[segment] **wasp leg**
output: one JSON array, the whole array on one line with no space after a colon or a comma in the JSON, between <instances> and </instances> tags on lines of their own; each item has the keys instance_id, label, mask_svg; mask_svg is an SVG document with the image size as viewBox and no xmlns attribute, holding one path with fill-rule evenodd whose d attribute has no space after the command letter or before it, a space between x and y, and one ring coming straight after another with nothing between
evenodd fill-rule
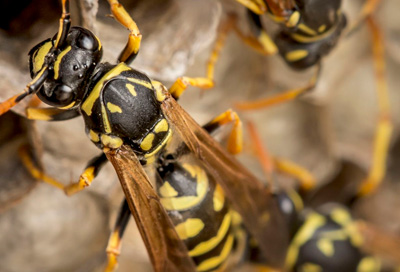
<instances>
[{"instance_id":1,"label":"wasp leg","mask_svg":"<svg viewBox=\"0 0 400 272\"><path fill-rule=\"evenodd\" d=\"M197 78L187 77L179 77L174 83L168 90L171 94L176 100L179 99L179 98L189 85L203 89L208 89L213 87L214 83L212 79L201 77Z\"/></svg>"},{"instance_id":2,"label":"wasp leg","mask_svg":"<svg viewBox=\"0 0 400 272\"><path fill-rule=\"evenodd\" d=\"M107 162L107 158L105 154L103 153L102 153L98 156L97 156L90 160L82 174L81 174L78 182L74 183L72 183L64 187L64 192L69 196L81 191L92 183L93 179L97 176L103 165Z\"/></svg>"},{"instance_id":3,"label":"wasp leg","mask_svg":"<svg viewBox=\"0 0 400 272\"><path fill-rule=\"evenodd\" d=\"M27 118L31 120L57 121L68 120L76 117L80 115L80 113L78 109L70 109L48 108L27 108L26 110Z\"/></svg>"},{"instance_id":4,"label":"wasp leg","mask_svg":"<svg viewBox=\"0 0 400 272\"><path fill-rule=\"evenodd\" d=\"M237 113L229 109L218 116L211 121L204 125L203 127L208 133L212 133L220 127L229 123L233 123L232 129L229 135L227 146L227 150L232 154L237 154L241 152L243 147L243 134L242 123Z\"/></svg>"},{"instance_id":5,"label":"wasp leg","mask_svg":"<svg viewBox=\"0 0 400 272\"><path fill-rule=\"evenodd\" d=\"M373 148L373 160L367 178L362 183L359 189L359 196L364 196L373 193L380 185L385 175L386 169L386 162L388 150L393 129L393 125L391 119L390 101L387 84L385 77L386 72L385 69L384 50L383 39L381 31L372 18L368 16L367 20L368 26L372 34L372 42L373 54L376 78L376 85L378 103L379 117L376 129Z\"/></svg>"},{"instance_id":6,"label":"wasp leg","mask_svg":"<svg viewBox=\"0 0 400 272\"><path fill-rule=\"evenodd\" d=\"M248 122L248 128L252 142L253 142L256 154L266 176L268 181L272 181L272 175L274 170L281 172L290 176L298 180L300 185L300 189L306 191L311 189L315 187L316 182L314 177L308 170L297 164L289 160L275 157L271 156L267 150L263 145L260 136L252 122Z\"/></svg>"},{"instance_id":7,"label":"wasp leg","mask_svg":"<svg viewBox=\"0 0 400 272\"><path fill-rule=\"evenodd\" d=\"M239 3L251 10L255 13L260 15L265 13L267 10L267 8L263 0L235 0Z\"/></svg>"},{"instance_id":8,"label":"wasp leg","mask_svg":"<svg viewBox=\"0 0 400 272\"><path fill-rule=\"evenodd\" d=\"M90 185L99 172L101 168L107 161L107 159L104 153L94 158L90 161L85 169L81 175L78 182L66 185L47 175L35 165L32 158L29 153L28 146L22 146L19 150L19 156L23 164L30 174L36 179L41 180L59 189L63 190L65 194L69 196L78 192L82 190L86 187Z\"/></svg>"},{"instance_id":9,"label":"wasp leg","mask_svg":"<svg viewBox=\"0 0 400 272\"><path fill-rule=\"evenodd\" d=\"M121 53L118 59L119 62L124 62L128 64L133 61L139 52L142 36L135 22L131 17L124 7L120 4L118 0L108 0L113 15L116 20L130 31L128 41L125 47Z\"/></svg>"},{"instance_id":10,"label":"wasp leg","mask_svg":"<svg viewBox=\"0 0 400 272\"><path fill-rule=\"evenodd\" d=\"M106 250L108 259L108 263L104 271L109 272L115 271L117 267L118 263L117 259L120 254L121 242L122 237L125 229L129 221L131 212L130 211L128 204L126 200L124 200L121 207L114 229L110 236Z\"/></svg>"},{"instance_id":11,"label":"wasp leg","mask_svg":"<svg viewBox=\"0 0 400 272\"><path fill-rule=\"evenodd\" d=\"M366 0L358 16L352 24L348 27L346 31L345 36L352 34L361 24L361 23L369 17L376 9L382 0Z\"/></svg>"},{"instance_id":12,"label":"wasp leg","mask_svg":"<svg viewBox=\"0 0 400 272\"><path fill-rule=\"evenodd\" d=\"M290 101L294 99L300 95L312 90L315 86L319 77L321 69L321 65L319 62L316 66L316 71L314 75L310 80L306 86L286 91L282 94L281 94L264 99L253 101L236 102L235 105L236 108L243 111L249 110L253 110L265 108L286 102Z\"/></svg>"}]
</instances>

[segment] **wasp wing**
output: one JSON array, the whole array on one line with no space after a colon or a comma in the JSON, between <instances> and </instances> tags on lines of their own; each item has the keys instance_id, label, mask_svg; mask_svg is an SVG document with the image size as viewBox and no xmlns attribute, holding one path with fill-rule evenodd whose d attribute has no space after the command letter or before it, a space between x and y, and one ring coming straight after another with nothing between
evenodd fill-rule
<instances>
[{"instance_id":1,"label":"wasp wing","mask_svg":"<svg viewBox=\"0 0 400 272\"><path fill-rule=\"evenodd\" d=\"M175 228L162 205L158 196L152 186L148 177L138 159L130 147L123 146L119 149L106 152L107 157L114 167L117 173L131 211L134 217L152 262L155 271L174 271L179 272L184 271L191 272L196 270L195 266L192 260L188 255L186 246L176 233Z\"/></svg>"},{"instance_id":2,"label":"wasp wing","mask_svg":"<svg viewBox=\"0 0 400 272\"><path fill-rule=\"evenodd\" d=\"M253 175L231 155L226 151L182 109L169 93L165 92L166 97L162 103L162 110L172 126L179 134L187 146L202 163L210 175L220 184L235 210L242 216L244 224L251 234L257 241L265 257L271 266L282 267L284 262L288 243L288 236L284 219L276 203L273 199L271 193L267 191L259 180Z\"/></svg>"}]
</instances>

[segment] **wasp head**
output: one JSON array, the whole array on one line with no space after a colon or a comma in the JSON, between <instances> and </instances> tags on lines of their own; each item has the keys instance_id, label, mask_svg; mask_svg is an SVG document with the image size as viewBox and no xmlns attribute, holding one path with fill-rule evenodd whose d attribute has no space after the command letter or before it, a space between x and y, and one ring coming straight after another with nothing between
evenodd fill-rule
<instances>
[{"instance_id":1,"label":"wasp head","mask_svg":"<svg viewBox=\"0 0 400 272\"><path fill-rule=\"evenodd\" d=\"M58 107L70 107L77 106L83 97L86 89L86 86L96 66L99 62L102 56L102 48L99 39L92 33L88 30L80 27L72 27L69 32L65 41L59 48L55 48L56 37L44 41L35 46L29 53L30 61L30 71L32 79L43 69L44 65L48 67L49 73L43 85L37 94L42 101L50 105Z\"/></svg>"}]
</instances>

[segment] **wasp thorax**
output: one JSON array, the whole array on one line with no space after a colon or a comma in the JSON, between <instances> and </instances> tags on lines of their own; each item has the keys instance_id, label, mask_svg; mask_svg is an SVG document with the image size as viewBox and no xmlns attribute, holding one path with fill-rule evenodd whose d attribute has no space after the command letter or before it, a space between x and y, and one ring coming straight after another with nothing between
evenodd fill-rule
<instances>
[{"instance_id":1,"label":"wasp thorax","mask_svg":"<svg viewBox=\"0 0 400 272\"><path fill-rule=\"evenodd\" d=\"M97 37L88 30L80 27L72 27L69 32L65 42L55 49L54 47L56 36L40 43L31 50L29 54L30 58L30 70L32 79L46 66L48 66L49 74L45 82L38 93L39 98L46 103L57 107L61 107L78 105L84 95L86 88L86 83L92 74L96 65L100 61L102 54L102 49L101 44Z\"/></svg>"}]
</instances>

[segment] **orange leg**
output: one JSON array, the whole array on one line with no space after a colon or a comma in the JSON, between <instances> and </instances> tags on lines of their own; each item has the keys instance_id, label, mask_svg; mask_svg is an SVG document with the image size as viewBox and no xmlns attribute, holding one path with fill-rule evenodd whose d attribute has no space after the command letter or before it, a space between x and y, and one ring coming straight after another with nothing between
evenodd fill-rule
<instances>
[{"instance_id":1,"label":"orange leg","mask_svg":"<svg viewBox=\"0 0 400 272\"><path fill-rule=\"evenodd\" d=\"M237 154L241 152L243 148L243 134L242 123L237 113L231 110L227 110L227 111L221 114L202 127L209 133L211 133L220 127L226 124L233 123L232 129L229 135L227 149L231 154Z\"/></svg>"},{"instance_id":2,"label":"orange leg","mask_svg":"<svg viewBox=\"0 0 400 272\"><path fill-rule=\"evenodd\" d=\"M309 171L297 164L291 161L284 159L273 157L269 154L267 150L263 145L260 136L252 122L248 122L248 128L250 135L250 137L254 145L256 154L269 182L272 182L272 177L274 170L281 172L295 178L299 181L300 187L303 190L309 190L315 187L316 182L314 177Z\"/></svg>"},{"instance_id":3,"label":"orange leg","mask_svg":"<svg viewBox=\"0 0 400 272\"><path fill-rule=\"evenodd\" d=\"M135 22L129 14L118 0L108 0L113 15L116 20L130 31L128 41L125 47L121 53L118 59L119 62L124 62L129 64L137 55L139 51L141 42L142 36Z\"/></svg>"},{"instance_id":4,"label":"orange leg","mask_svg":"<svg viewBox=\"0 0 400 272\"><path fill-rule=\"evenodd\" d=\"M393 125L391 119L390 101L387 84L385 77L386 72L385 68L384 51L383 39L382 34L372 17L368 17L367 20L368 26L372 34L372 41L374 64L375 68L376 84L379 114L373 148L373 161L367 177L360 186L359 191L359 196L364 196L373 193L379 186L383 180L386 170L386 161L391 137L393 129Z\"/></svg>"},{"instance_id":5,"label":"orange leg","mask_svg":"<svg viewBox=\"0 0 400 272\"><path fill-rule=\"evenodd\" d=\"M282 94L281 94L264 99L253 101L249 101L239 102L235 103L235 108L236 108L242 111L254 110L261 109L280 104L290 101L307 92L313 89L315 86L319 77L321 66L320 64L317 64L316 72L315 73L306 86L299 88L286 91Z\"/></svg>"}]
</instances>

